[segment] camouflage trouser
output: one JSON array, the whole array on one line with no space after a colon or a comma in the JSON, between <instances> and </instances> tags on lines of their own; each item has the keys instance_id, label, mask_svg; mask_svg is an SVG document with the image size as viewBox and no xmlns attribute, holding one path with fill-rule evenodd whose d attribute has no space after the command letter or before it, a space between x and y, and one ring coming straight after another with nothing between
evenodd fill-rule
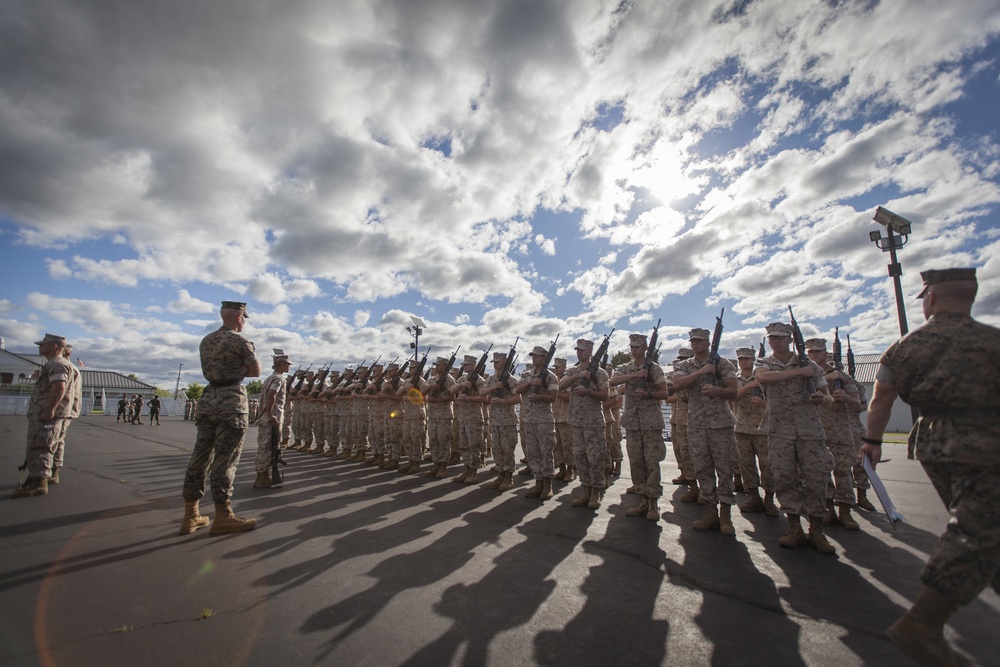
<instances>
[{"instance_id":1,"label":"camouflage trouser","mask_svg":"<svg viewBox=\"0 0 1000 667\"><path fill-rule=\"evenodd\" d=\"M556 441L556 434L554 423L524 423L524 440L522 444L528 464L535 480L550 479L554 478L554 452ZM512 472L514 468L513 447L510 460L511 467L504 468L503 472Z\"/></svg>"},{"instance_id":2,"label":"camouflage trouser","mask_svg":"<svg viewBox=\"0 0 1000 667\"><path fill-rule=\"evenodd\" d=\"M72 418L67 418L62 421L61 427L57 435L57 443L53 458L52 467L53 470L63 467L65 445L67 433L69 428L72 423Z\"/></svg>"},{"instance_id":3,"label":"camouflage trouser","mask_svg":"<svg viewBox=\"0 0 1000 667\"><path fill-rule=\"evenodd\" d=\"M636 430L628 429L626 433L626 446L628 454L632 481L640 494L653 498L658 498L662 496L662 488L660 464L665 458L666 450L662 429Z\"/></svg>"},{"instance_id":4,"label":"camouflage trouser","mask_svg":"<svg viewBox=\"0 0 1000 667\"><path fill-rule=\"evenodd\" d=\"M574 461L572 441L572 431L568 422L555 422L556 440L556 445L554 449L554 462L556 466L561 465L572 466Z\"/></svg>"},{"instance_id":5,"label":"camouflage trouser","mask_svg":"<svg viewBox=\"0 0 1000 667\"><path fill-rule=\"evenodd\" d=\"M422 415L419 419L402 419L402 444L408 458L411 461L419 462L421 460L424 443L426 435L425 419Z\"/></svg>"},{"instance_id":6,"label":"camouflage trouser","mask_svg":"<svg viewBox=\"0 0 1000 667\"><path fill-rule=\"evenodd\" d=\"M27 470L30 477L38 479L50 477L57 448L59 435L68 425L69 419L55 419L42 421L33 416L29 416L28 423L26 458Z\"/></svg>"},{"instance_id":7,"label":"camouflage trouser","mask_svg":"<svg viewBox=\"0 0 1000 667\"><path fill-rule=\"evenodd\" d=\"M822 439L798 439L770 436L768 443L768 460L775 487L775 494L782 509L788 514L802 515L814 518L826 517L825 491L833 465L833 458Z\"/></svg>"},{"instance_id":8,"label":"camouflage trouser","mask_svg":"<svg viewBox=\"0 0 1000 667\"><path fill-rule=\"evenodd\" d=\"M353 443L354 421L350 413L341 413L339 416L339 439L343 448L348 451L353 448Z\"/></svg>"},{"instance_id":9,"label":"camouflage trouser","mask_svg":"<svg viewBox=\"0 0 1000 667\"><path fill-rule=\"evenodd\" d=\"M309 415L311 428L314 435L316 449L320 450L324 449L326 439L325 428L325 415L321 404L317 403L311 403L309 410Z\"/></svg>"},{"instance_id":10,"label":"camouflage trouser","mask_svg":"<svg viewBox=\"0 0 1000 667\"><path fill-rule=\"evenodd\" d=\"M951 515L946 529L919 576L923 582L946 596L957 605L969 605L989 584L1000 594L1000 483L1000 465L991 467L969 464L920 462Z\"/></svg>"},{"instance_id":11,"label":"camouflage trouser","mask_svg":"<svg viewBox=\"0 0 1000 667\"><path fill-rule=\"evenodd\" d=\"M607 445L606 460L606 467L610 469L613 463L623 460L623 454L621 446L622 437L620 424L618 422L608 421L605 427L605 436Z\"/></svg>"},{"instance_id":12,"label":"camouflage trouser","mask_svg":"<svg viewBox=\"0 0 1000 667\"><path fill-rule=\"evenodd\" d=\"M456 417L452 422L452 430L451 449L451 453L456 453L461 454L460 449L459 438L460 440L458 420Z\"/></svg>"},{"instance_id":13,"label":"camouflage trouser","mask_svg":"<svg viewBox=\"0 0 1000 667\"><path fill-rule=\"evenodd\" d=\"M331 407L324 407L324 425L328 447L328 451L333 452L337 452L340 447L339 415Z\"/></svg>"},{"instance_id":14,"label":"camouflage trouser","mask_svg":"<svg viewBox=\"0 0 1000 667\"><path fill-rule=\"evenodd\" d=\"M735 493L733 476L738 456L735 435L732 427L712 428L693 427L689 425L688 432L690 456L694 465L700 489L700 497L710 504L722 503L733 504L735 500Z\"/></svg>"},{"instance_id":15,"label":"camouflage trouser","mask_svg":"<svg viewBox=\"0 0 1000 667\"><path fill-rule=\"evenodd\" d=\"M828 480L826 495L827 500L831 499L838 503L852 506L856 505L856 499L854 489L853 467L857 462L858 451L855 447L853 442L833 442L827 441L827 445L833 457L833 480Z\"/></svg>"},{"instance_id":16,"label":"camouflage trouser","mask_svg":"<svg viewBox=\"0 0 1000 667\"><path fill-rule=\"evenodd\" d=\"M430 418L428 421L428 436L432 461L437 464L449 462L450 454L450 447L452 432L453 418Z\"/></svg>"},{"instance_id":17,"label":"camouflage trouser","mask_svg":"<svg viewBox=\"0 0 1000 667\"><path fill-rule=\"evenodd\" d=\"M852 469L854 478L855 488L861 490L866 490L870 488L870 481L863 465L855 461ZM864 444L859 434L855 439L855 447L856 451L860 451L861 446Z\"/></svg>"},{"instance_id":18,"label":"camouflage trouser","mask_svg":"<svg viewBox=\"0 0 1000 667\"><path fill-rule=\"evenodd\" d=\"M671 434L673 451L679 468L684 479L688 481L695 481L697 477L694 466L691 459L688 442L688 428L687 423L677 424L672 423Z\"/></svg>"},{"instance_id":19,"label":"camouflage trouser","mask_svg":"<svg viewBox=\"0 0 1000 667\"><path fill-rule=\"evenodd\" d=\"M281 440L285 441L289 440L292 434L292 426L293 414L292 401L286 399L283 410L282 421Z\"/></svg>"},{"instance_id":20,"label":"camouflage trouser","mask_svg":"<svg viewBox=\"0 0 1000 667\"><path fill-rule=\"evenodd\" d=\"M604 429L600 427L592 428L579 427L574 425L572 429L574 450L574 458L581 485L601 489L605 488L605 465L606 445Z\"/></svg>"},{"instance_id":21,"label":"camouflage trouser","mask_svg":"<svg viewBox=\"0 0 1000 667\"><path fill-rule=\"evenodd\" d=\"M197 437L184 479L183 488L183 498L188 501L200 500L204 494L205 474L209 474L212 497L216 505L223 504L231 498L234 478L248 424L247 415L210 415L198 414L196 417Z\"/></svg>"},{"instance_id":22,"label":"camouflage trouser","mask_svg":"<svg viewBox=\"0 0 1000 667\"><path fill-rule=\"evenodd\" d=\"M267 472L271 471L272 461L271 434L271 424L261 425L257 424L257 449L254 463L255 471L259 473ZM280 426L279 428L279 441L280 439Z\"/></svg>"},{"instance_id":23,"label":"camouflage trouser","mask_svg":"<svg viewBox=\"0 0 1000 667\"><path fill-rule=\"evenodd\" d=\"M518 425L490 425L494 462L499 473L515 472L515 452L518 440Z\"/></svg>"},{"instance_id":24,"label":"camouflage trouser","mask_svg":"<svg viewBox=\"0 0 1000 667\"><path fill-rule=\"evenodd\" d=\"M293 424L293 431L296 442L302 441L305 432L304 425L304 420L303 409L304 403L301 401L297 400L292 403L293 407L293 416L292 420Z\"/></svg>"},{"instance_id":25,"label":"camouflage trouser","mask_svg":"<svg viewBox=\"0 0 1000 667\"><path fill-rule=\"evenodd\" d=\"M735 436L739 455L739 468L745 490L750 491L762 486L766 492L774 493L774 486L768 461L768 437L764 434L753 434L736 432Z\"/></svg>"},{"instance_id":26,"label":"camouflage trouser","mask_svg":"<svg viewBox=\"0 0 1000 667\"><path fill-rule=\"evenodd\" d=\"M364 451L368 445L368 412L361 413L352 413L352 419L353 429L351 445L351 450L356 453L360 451Z\"/></svg>"},{"instance_id":27,"label":"camouflage trouser","mask_svg":"<svg viewBox=\"0 0 1000 667\"><path fill-rule=\"evenodd\" d=\"M388 416L386 420L386 455L389 460L399 461L402 449L402 425L403 421L401 416L397 414Z\"/></svg>"},{"instance_id":28,"label":"camouflage trouser","mask_svg":"<svg viewBox=\"0 0 1000 667\"><path fill-rule=\"evenodd\" d=\"M151 426L155 420L156 425L160 423L160 414L158 410L151 409L149 414L150 424Z\"/></svg>"},{"instance_id":29,"label":"camouflage trouser","mask_svg":"<svg viewBox=\"0 0 1000 667\"><path fill-rule=\"evenodd\" d=\"M373 453L385 455L386 451L386 419L383 413L372 413L370 414L368 431Z\"/></svg>"},{"instance_id":30,"label":"camouflage trouser","mask_svg":"<svg viewBox=\"0 0 1000 667\"><path fill-rule=\"evenodd\" d=\"M463 421L457 418L458 428L458 446L463 464L477 470L480 466L480 458L485 452L485 444L483 422L479 421Z\"/></svg>"}]
</instances>

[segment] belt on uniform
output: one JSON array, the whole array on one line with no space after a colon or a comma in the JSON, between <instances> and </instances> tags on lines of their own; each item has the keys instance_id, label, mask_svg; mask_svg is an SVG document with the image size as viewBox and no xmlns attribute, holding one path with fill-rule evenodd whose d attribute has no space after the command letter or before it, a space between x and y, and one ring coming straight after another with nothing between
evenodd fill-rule
<instances>
[{"instance_id":1,"label":"belt on uniform","mask_svg":"<svg viewBox=\"0 0 1000 667\"><path fill-rule=\"evenodd\" d=\"M1000 415L1000 411L992 410L974 410L952 409L942 409L926 410L920 409L920 417L933 419L938 418L973 419L997 419Z\"/></svg>"},{"instance_id":2,"label":"belt on uniform","mask_svg":"<svg viewBox=\"0 0 1000 667\"><path fill-rule=\"evenodd\" d=\"M209 386L214 387L223 387L234 386L239 385L242 381L242 379L236 379L238 380L224 381L209 381Z\"/></svg>"}]
</instances>

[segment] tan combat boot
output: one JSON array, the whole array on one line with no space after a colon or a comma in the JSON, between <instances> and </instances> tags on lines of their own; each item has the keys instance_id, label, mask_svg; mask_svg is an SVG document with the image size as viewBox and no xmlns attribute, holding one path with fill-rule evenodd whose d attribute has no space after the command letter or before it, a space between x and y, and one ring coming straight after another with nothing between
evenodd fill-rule
<instances>
[{"instance_id":1,"label":"tan combat boot","mask_svg":"<svg viewBox=\"0 0 1000 667\"><path fill-rule=\"evenodd\" d=\"M691 480L687 482L688 486L688 491L680 497L681 502L696 502L699 498L700 493L697 480Z\"/></svg>"},{"instance_id":2,"label":"tan combat boot","mask_svg":"<svg viewBox=\"0 0 1000 667\"><path fill-rule=\"evenodd\" d=\"M590 498L587 507L592 510L596 510L600 508L604 493L604 488L593 488L591 491Z\"/></svg>"},{"instance_id":3,"label":"tan combat boot","mask_svg":"<svg viewBox=\"0 0 1000 667\"><path fill-rule=\"evenodd\" d=\"M272 488L272 481L269 471L259 472L256 473L256 479L252 488Z\"/></svg>"},{"instance_id":4,"label":"tan combat boot","mask_svg":"<svg viewBox=\"0 0 1000 667\"><path fill-rule=\"evenodd\" d=\"M537 479L532 487L528 489L524 496L527 498L538 498L541 496L543 485L542 480Z\"/></svg>"},{"instance_id":5,"label":"tan combat boot","mask_svg":"<svg viewBox=\"0 0 1000 667\"><path fill-rule=\"evenodd\" d=\"M587 506L590 500L592 491L590 486L583 486L581 495L574 499L571 504L575 507L583 507Z\"/></svg>"},{"instance_id":6,"label":"tan combat boot","mask_svg":"<svg viewBox=\"0 0 1000 667\"><path fill-rule=\"evenodd\" d=\"M826 504L827 513L822 519L822 525L831 525L837 521L837 514L833 499L827 499Z\"/></svg>"},{"instance_id":7,"label":"tan combat boot","mask_svg":"<svg viewBox=\"0 0 1000 667\"><path fill-rule=\"evenodd\" d=\"M190 534L199 528L207 526L210 521L208 517L200 515L199 508L199 501L185 501L185 513L179 533L179 535L185 535Z\"/></svg>"},{"instance_id":8,"label":"tan combat boot","mask_svg":"<svg viewBox=\"0 0 1000 667\"><path fill-rule=\"evenodd\" d=\"M468 485L478 484L478 469L470 467L464 482L467 486Z\"/></svg>"},{"instance_id":9,"label":"tan combat boot","mask_svg":"<svg viewBox=\"0 0 1000 667\"><path fill-rule=\"evenodd\" d=\"M733 523L732 524L731 512L732 505L727 503L720 503L719 512L719 530L722 535L730 536L734 536L736 532Z\"/></svg>"},{"instance_id":10,"label":"tan combat boot","mask_svg":"<svg viewBox=\"0 0 1000 667\"><path fill-rule=\"evenodd\" d=\"M435 462L431 470L427 472L424 476L428 478L435 478L440 468L440 464Z\"/></svg>"},{"instance_id":11,"label":"tan combat boot","mask_svg":"<svg viewBox=\"0 0 1000 667\"><path fill-rule=\"evenodd\" d=\"M60 467L53 467L51 476L48 478L47 483L50 485L55 484L59 484L60 480L59 474L60 474Z\"/></svg>"},{"instance_id":12,"label":"tan combat boot","mask_svg":"<svg viewBox=\"0 0 1000 667\"><path fill-rule=\"evenodd\" d=\"M652 521L659 521L660 517L660 513L658 505L658 499L655 497L650 497L649 499L648 508L646 516L646 519Z\"/></svg>"},{"instance_id":13,"label":"tan combat boot","mask_svg":"<svg viewBox=\"0 0 1000 667\"><path fill-rule=\"evenodd\" d=\"M533 473L530 467L526 465L523 469L517 472L518 476L527 476L529 477L533 475Z\"/></svg>"},{"instance_id":14,"label":"tan combat boot","mask_svg":"<svg viewBox=\"0 0 1000 667\"><path fill-rule=\"evenodd\" d=\"M501 492L510 490L514 487L513 478L513 472L507 472L503 474L503 478L498 489Z\"/></svg>"},{"instance_id":15,"label":"tan combat boot","mask_svg":"<svg viewBox=\"0 0 1000 667\"><path fill-rule=\"evenodd\" d=\"M886 635L901 650L924 665L947 666L966 664L951 649L943 636L943 630L948 618L957 610L953 602L945 596L929 586L923 586L913 606L887 630Z\"/></svg>"},{"instance_id":16,"label":"tan combat boot","mask_svg":"<svg viewBox=\"0 0 1000 667\"><path fill-rule=\"evenodd\" d=\"M764 511L769 516L776 517L780 516L780 512L774 501L774 492L765 492L764 503Z\"/></svg>"},{"instance_id":17,"label":"tan combat boot","mask_svg":"<svg viewBox=\"0 0 1000 667\"><path fill-rule=\"evenodd\" d=\"M567 470L565 469L567 468L565 464L559 464L559 471L555 475L554 479L561 481L565 479Z\"/></svg>"},{"instance_id":18,"label":"tan combat boot","mask_svg":"<svg viewBox=\"0 0 1000 667\"><path fill-rule=\"evenodd\" d=\"M748 491L749 498L747 502L739 506L740 511L744 513L753 513L762 512L765 510L765 506L759 494L759 490L755 488Z\"/></svg>"},{"instance_id":19,"label":"tan combat boot","mask_svg":"<svg viewBox=\"0 0 1000 667\"><path fill-rule=\"evenodd\" d=\"M210 530L210 534L213 535L236 533L252 530L256 525L256 520L252 519L245 519L238 517L234 514L229 501L227 501L223 504L216 504L215 509L215 515Z\"/></svg>"},{"instance_id":20,"label":"tan combat boot","mask_svg":"<svg viewBox=\"0 0 1000 667\"><path fill-rule=\"evenodd\" d=\"M462 472L451 480L454 482L457 483L464 483L467 478L472 471L472 469L468 466L464 466Z\"/></svg>"},{"instance_id":21,"label":"tan combat boot","mask_svg":"<svg viewBox=\"0 0 1000 667\"><path fill-rule=\"evenodd\" d=\"M541 500L547 500L553 498L552 479L545 478L542 482L542 491L540 497Z\"/></svg>"},{"instance_id":22,"label":"tan combat boot","mask_svg":"<svg viewBox=\"0 0 1000 667\"><path fill-rule=\"evenodd\" d=\"M413 462L409 460L405 460L400 462L397 467L397 469L400 474L407 473L413 464Z\"/></svg>"},{"instance_id":23,"label":"tan combat boot","mask_svg":"<svg viewBox=\"0 0 1000 667\"><path fill-rule=\"evenodd\" d=\"M39 495L46 495L48 492L48 480L44 478L37 478L29 477L24 484L16 488L10 498L32 497Z\"/></svg>"},{"instance_id":24,"label":"tan combat boot","mask_svg":"<svg viewBox=\"0 0 1000 667\"><path fill-rule=\"evenodd\" d=\"M435 479L443 479L447 477L447 462L439 464L439 468L435 474Z\"/></svg>"},{"instance_id":25,"label":"tan combat boot","mask_svg":"<svg viewBox=\"0 0 1000 667\"><path fill-rule=\"evenodd\" d=\"M720 527L720 519L717 505L713 503L706 503L704 513L700 518L693 522L692 526L695 530L706 531Z\"/></svg>"},{"instance_id":26,"label":"tan combat boot","mask_svg":"<svg viewBox=\"0 0 1000 667\"><path fill-rule=\"evenodd\" d=\"M576 479L575 470L575 466L569 465L567 469L565 477L563 481L568 482L574 481Z\"/></svg>"},{"instance_id":27,"label":"tan combat boot","mask_svg":"<svg viewBox=\"0 0 1000 667\"><path fill-rule=\"evenodd\" d=\"M843 527L848 530L859 530L860 526L853 518L851 514L850 506L846 504L841 504L839 507L838 520Z\"/></svg>"},{"instance_id":28,"label":"tan combat boot","mask_svg":"<svg viewBox=\"0 0 1000 667\"><path fill-rule=\"evenodd\" d=\"M682 473L677 477L672 480L671 479L671 483L675 485L686 485L687 481Z\"/></svg>"},{"instance_id":29,"label":"tan combat boot","mask_svg":"<svg viewBox=\"0 0 1000 667\"><path fill-rule=\"evenodd\" d=\"M418 474L421 469L421 460L416 460L412 461L407 471L406 470L407 474Z\"/></svg>"},{"instance_id":30,"label":"tan combat boot","mask_svg":"<svg viewBox=\"0 0 1000 667\"><path fill-rule=\"evenodd\" d=\"M398 459L391 459L385 464L384 469L387 470L394 470L398 469L399 465Z\"/></svg>"},{"instance_id":31,"label":"tan combat boot","mask_svg":"<svg viewBox=\"0 0 1000 667\"><path fill-rule=\"evenodd\" d=\"M489 482L485 483L482 488L487 489L498 489L504 479L505 475L503 472L497 474L495 478Z\"/></svg>"},{"instance_id":32,"label":"tan combat boot","mask_svg":"<svg viewBox=\"0 0 1000 667\"><path fill-rule=\"evenodd\" d=\"M795 514L788 514L787 518L789 526L789 530L787 534L778 539L779 543L782 547L794 548L808 544L808 540L802 528L799 515Z\"/></svg>"},{"instance_id":33,"label":"tan combat boot","mask_svg":"<svg viewBox=\"0 0 1000 667\"><path fill-rule=\"evenodd\" d=\"M828 540L823 531L824 518L810 518L810 525L808 535L808 543L815 548L818 552L828 554L836 554L836 549Z\"/></svg>"},{"instance_id":34,"label":"tan combat boot","mask_svg":"<svg viewBox=\"0 0 1000 667\"><path fill-rule=\"evenodd\" d=\"M631 517L644 517L649 510L649 506L647 497L641 495L639 503L625 512L626 516Z\"/></svg>"},{"instance_id":35,"label":"tan combat boot","mask_svg":"<svg viewBox=\"0 0 1000 667\"><path fill-rule=\"evenodd\" d=\"M857 491L857 505L860 509L871 512L875 510L875 506L867 499L867 489L858 488Z\"/></svg>"}]
</instances>

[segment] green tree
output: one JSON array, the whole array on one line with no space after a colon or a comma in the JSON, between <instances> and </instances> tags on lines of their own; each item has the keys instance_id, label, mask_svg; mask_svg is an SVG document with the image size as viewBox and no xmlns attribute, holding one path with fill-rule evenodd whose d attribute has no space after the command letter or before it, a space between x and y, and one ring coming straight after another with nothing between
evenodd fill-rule
<instances>
[{"instance_id":1,"label":"green tree","mask_svg":"<svg viewBox=\"0 0 1000 667\"><path fill-rule=\"evenodd\" d=\"M155 391L156 396L163 398L172 398L173 394L172 392L166 389L162 389L157 387Z\"/></svg>"},{"instance_id":2,"label":"green tree","mask_svg":"<svg viewBox=\"0 0 1000 667\"><path fill-rule=\"evenodd\" d=\"M184 392L188 399L197 401L202 396L205 387L197 382L191 382Z\"/></svg>"},{"instance_id":3,"label":"green tree","mask_svg":"<svg viewBox=\"0 0 1000 667\"><path fill-rule=\"evenodd\" d=\"M263 386L263 381L259 380L253 380L248 383L247 388L247 394L251 396L253 395L260 394Z\"/></svg>"},{"instance_id":4,"label":"green tree","mask_svg":"<svg viewBox=\"0 0 1000 667\"><path fill-rule=\"evenodd\" d=\"M631 356L628 350L618 350L611 357L609 363L613 366L617 367L627 363L631 360Z\"/></svg>"}]
</instances>

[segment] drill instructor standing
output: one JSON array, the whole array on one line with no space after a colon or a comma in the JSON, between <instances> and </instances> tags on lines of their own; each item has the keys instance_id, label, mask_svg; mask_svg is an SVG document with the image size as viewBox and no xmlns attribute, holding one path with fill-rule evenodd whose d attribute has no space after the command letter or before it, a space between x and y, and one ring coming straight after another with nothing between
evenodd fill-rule
<instances>
[{"instance_id":1,"label":"drill instructor standing","mask_svg":"<svg viewBox=\"0 0 1000 667\"><path fill-rule=\"evenodd\" d=\"M244 302L223 301L220 313L224 325L203 339L200 345L202 371L208 383L196 409L197 440L184 478L183 491L185 511L180 532L183 536L209 524L209 519L199 514L199 500L204 495L205 475L209 474L212 497L215 505L215 515L210 534L223 534L251 530L257 521L235 517L230 504L236 467L249 423L249 411L246 389L243 383L244 377L259 377L261 366L253 344L240 334L248 316Z\"/></svg>"}]
</instances>

